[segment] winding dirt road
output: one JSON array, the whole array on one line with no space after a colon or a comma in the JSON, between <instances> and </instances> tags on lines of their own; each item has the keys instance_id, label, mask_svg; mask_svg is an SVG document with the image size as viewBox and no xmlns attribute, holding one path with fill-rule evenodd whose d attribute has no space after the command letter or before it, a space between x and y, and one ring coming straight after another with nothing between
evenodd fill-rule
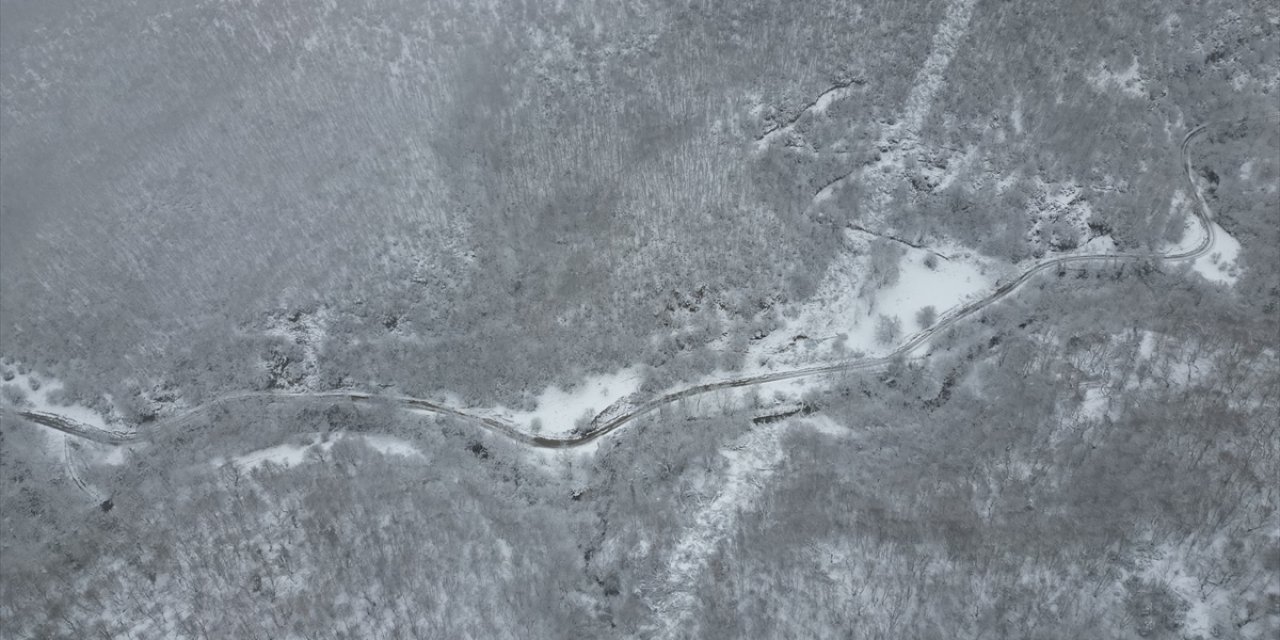
<instances>
[{"instance_id":1,"label":"winding dirt road","mask_svg":"<svg viewBox=\"0 0 1280 640\"><path fill-rule=\"evenodd\" d=\"M491 432L532 447L557 449L577 447L593 442L662 407L688 398L725 389L750 386L784 380L880 368L899 358L908 357L936 335L1010 295L1035 276L1049 270L1073 264L1106 260L1149 260L1174 261L1191 260L1207 254L1214 245L1214 227L1209 209L1195 180L1189 154L1190 143L1210 125L1204 124L1188 131L1180 147L1186 177L1199 205L1194 214L1203 228L1203 238L1197 246L1188 250L1169 254L1132 252L1067 256L1045 260L1029 268L1016 278L999 286L987 297L952 309L943 314L934 325L913 335L891 353L880 357L859 359L696 385L668 393L634 405L615 415L608 410L597 416L585 432L559 437L533 435L511 423L422 399L402 396L386 396L357 391L297 392L239 392L224 396L179 415L165 419L150 428L179 427L214 407L241 400L271 398L343 399L358 403L389 402L406 409L457 417ZM17 414L32 422L73 436L111 445L119 445L147 440L144 433L105 430L55 414L41 411L19 410Z\"/></svg>"}]
</instances>

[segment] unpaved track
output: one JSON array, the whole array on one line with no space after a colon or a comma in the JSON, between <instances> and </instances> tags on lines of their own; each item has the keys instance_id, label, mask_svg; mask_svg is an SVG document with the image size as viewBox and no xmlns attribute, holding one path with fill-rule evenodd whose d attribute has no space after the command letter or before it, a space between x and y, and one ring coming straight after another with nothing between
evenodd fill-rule
<instances>
[{"instance_id":1,"label":"unpaved track","mask_svg":"<svg viewBox=\"0 0 1280 640\"><path fill-rule=\"evenodd\" d=\"M457 417L496 434L532 447L558 449L586 445L625 426L640 417L684 399L725 389L750 386L790 379L875 369L901 358L912 357L913 352L941 332L1010 295L1035 276L1049 270L1086 262L1136 260L1182 261L1195 259L1207 254L1214 245L1214 228L1207 205L1195 179L1189 155L1189 144L1210 125L1203 124L1187 132L1180 149L1186 178L1199 206L1194 213L1203 230L1203 238L1197 246L1188 250L1169 254L1132 252L1067 256L1045 260L1029 268L1018 277L1001 285L986 297L948 311L932 326L913 335L891 353L880 357L858 359L697 385L668 393L640 403L621 413L602 421L598 417L584 433L555 437L533 435L510 423L427 400L403 396L385 396L358 391L300 392L239 392L226 395L179 415L160 421L149 429L180 427L212 408L232 402L253 399L343 399L358 403L389 402L405 409ZM104 430L49 412L18 410L17 414L30 421L73 436L111 445L120 445L146 440L145 433Z\"/></svg>"}]
</instances>

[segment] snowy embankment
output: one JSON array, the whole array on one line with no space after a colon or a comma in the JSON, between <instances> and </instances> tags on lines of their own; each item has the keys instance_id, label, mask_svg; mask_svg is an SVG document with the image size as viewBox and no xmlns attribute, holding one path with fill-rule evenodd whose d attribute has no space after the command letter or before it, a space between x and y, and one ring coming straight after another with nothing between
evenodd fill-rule
<instances>
[{"instance_id":1,"label":"snowy embankment","mask_svg":"<svg viewBox=\"0 0 1280 640\"><path fill-rule=\"evenodd\" d=\"M32 372L23 373L5 366L5 377L11 378L4 382L3 405L19 409L59 415L105 431L110 430L107 420L99 413L87 407L73 403L63 404L57 401L65 386L61 381ZM54 459L61 460L69 479L95 502L100 502L106 497L101 490L89 484L82 478L77 465L77 457L84 458L86 453L96 462L106 464L118 464L123 461L123 450L118 447L107 447L72 437L65 433L53 430L43 430L48 453Z\"/></svg>"},{"instance_id":2,"label":"snowy embankment","mask_svg":"<svg viewBox=\"0 0 1280 640\"><path fill-rule=\"evenodd\" d=\"M309 437L309 442L302 444L289 443L257 450L227 459L218 456L209 462L214 466L220 467L226 464L232 464L242 472L250 472L268 463L275 466L286 468L297 466L309 461L323 460L336 443L346 440L358 440L379 453L407 458L425 458L422 452L406 441L389 436L362 434L337 433L325 438L318 433Z\"/></svg>"},{"instance_id":3,"label":"snowy embankment","mask_svg":"<svg viewBox=\"0 0 1280 640\"><path fill-rule=\"evenodd\" d=\"M20 409L60 415L97 429L106 431L113 430L104 416L98 412L85 406L72 403L60 403L58 399L65 385L55 378L45 377L33 372L20 373L6 366L6 375L12 375L12 379L4 381L4 405ZM21 399L15 404L9 394L21 395Z\"/></svg>"}]
</instances>

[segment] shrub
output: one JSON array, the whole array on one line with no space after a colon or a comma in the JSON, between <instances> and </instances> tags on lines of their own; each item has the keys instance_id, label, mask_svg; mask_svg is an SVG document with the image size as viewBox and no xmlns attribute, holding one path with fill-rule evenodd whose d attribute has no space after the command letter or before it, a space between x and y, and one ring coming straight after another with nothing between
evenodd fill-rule
<instances>
[{"instance_id":1,"label":"shrub","mask_svg":"<svg viewBox=\"0 0 1280 640\"><path fill-rule=\"evenodd\" d=\"M901 320L896 316L891 317L883 314L878 316L875 334L876 339L882 344L890 344L897 339L901 332Z\"/></svg>"},{"instance_id":2,"label":"shrub","mask_svg":"<svg viewBox=\"0 0 1280 640\"><path fill-rule=\"evenodd\" d=\"M937 317L936 308L931 305L920 308L916 315L916 322L920 329L925 329L931 326L935 323Z\"/></svg>"}]
</instances>

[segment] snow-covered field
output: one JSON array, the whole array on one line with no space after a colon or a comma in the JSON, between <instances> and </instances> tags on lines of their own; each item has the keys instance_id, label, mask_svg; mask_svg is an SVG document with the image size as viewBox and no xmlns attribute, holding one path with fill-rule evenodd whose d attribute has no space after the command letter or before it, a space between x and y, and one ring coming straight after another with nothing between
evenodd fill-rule
<instances>
[{"instance_id":1,"label":"snow-covered field","mask_svg":"<svg viewBox=\"0 0 1280 640\"><path fill-rule=\"evenodd\" d=\"M933 251L905 247L898 265L899 277L891 286L861 295L855 283L861 282L869 271L866 236L852 231L847 233L851 249L833 262L815 294L799 311L797 317L785 321L785 326L753 344L748 361L749 369L764 371L801 363L810 364L816 360L813 353L806 354L807 344L821 342L828 350L822 360L831 360L853 354L880 355L893 351L905 337L919 330L915 315L923 308L932 306L939 316L949 309L986 295L1008 268L957 246L938 247L951 259L938 258ZM882 315L900 322L899 334L887 342L877 339L877 322Z\"/></svg>"}]
</instances>

